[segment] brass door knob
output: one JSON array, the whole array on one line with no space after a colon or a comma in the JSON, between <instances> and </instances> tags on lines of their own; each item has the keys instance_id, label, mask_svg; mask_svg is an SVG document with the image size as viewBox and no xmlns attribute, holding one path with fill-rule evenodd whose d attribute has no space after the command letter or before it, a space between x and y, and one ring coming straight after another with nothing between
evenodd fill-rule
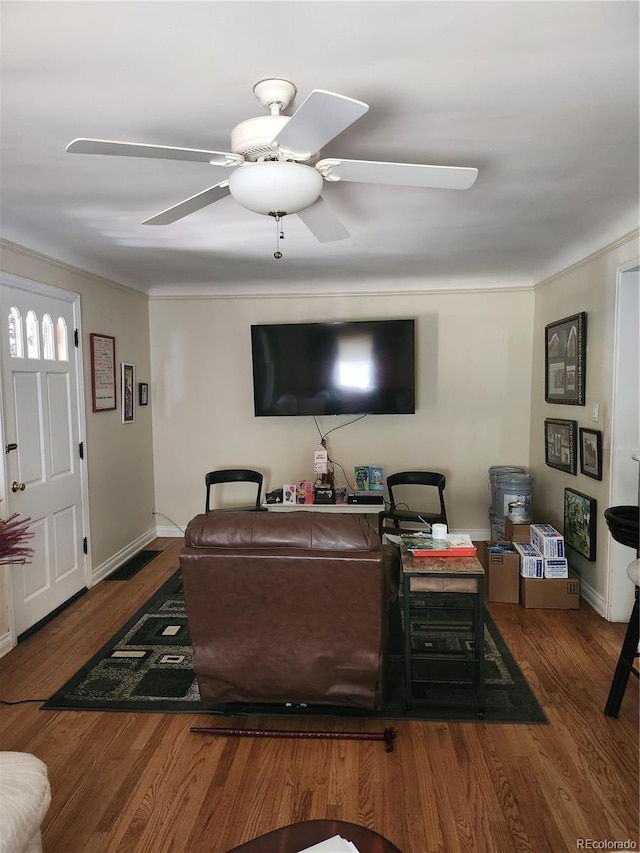
<instances>
[{"instance_id":1,"label":"brass door knob","mask_svg":"<svg viewBox=\"0 0 640 853\"><path fill-rule=\"evenodd\" d=\"M12 481L11 488L12 492L24 491L27 485L23 482Z\"/></svg>"}]
</instances>

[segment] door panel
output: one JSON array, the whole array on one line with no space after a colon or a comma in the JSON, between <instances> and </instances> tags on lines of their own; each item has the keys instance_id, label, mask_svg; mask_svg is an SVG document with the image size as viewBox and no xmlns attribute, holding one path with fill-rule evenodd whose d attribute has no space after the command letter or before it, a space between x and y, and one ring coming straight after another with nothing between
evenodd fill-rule
<instances>
[{"instance_id":1,"label":"door panel","mask_svg":"<svg viewBox=\"0 0 640 853\"><path fill-rule=\"evenodd\" d=\"M48 374L47 379L47 384L49 404L49 430L52 477L67 475L73 475L73 457L71 441L72 434L69 389L69 375Z\"/></svg>"},{"instance_id":2,"label":"door panel","mask_svg":"<svg viewBox=\"0 0 640 853\"><path fill-rule=\"evenodd\" d=\"M30 527L33 537L28 545L33 548L34 554L32 562L28 566L28 570L15 573L13 578L14 582L14 599L17 594L22 601L30 602L41 593L45 592L50 586L50 575L48 553L47 519L32 520Z\"/></svg>"},{"instance_id":3,"label":"door panel","mask_svg":"<svg viewBox=\"0 0 640 853\"><path fill-rule=\"evenodd\" d=\"M76 507L69 507L54 514L53 519L53 539L55 550L53 563L56 574L55 581L61 581L74 571L78 563L78 555L74 546L78 539Z\"/></svg>"},{"instance_id":4,"label":"door panel","mask_svg":"<svg viewBox=\"0 0 640 853\"><path fill-rule=\"evenodd\" d=\"M44 477L43 449L40 442L40 437L42 433L42 423L40 377L37 373L22 372L13 374L13 383L15 407L15 437L19 452L17 458L17 479L30 485L42 482Z\"/></svg>"},{"instance_id":5,"label":"door panel","mask_svg":"<svg viewBox=\"0 0 640 853\"><path fill-rule=\"evenodd\" d=\"M31 519L33 558L29 564L12 566L13 598L16 634L20 635L86 586L86 566L82 543L85 533L82 472L79 456L79 436L78 351L68 337L76 326L72 293L65 298L3 285L0 298L3 377L5 442L18 446L6 454L7 496L8 509ZM19 484L17 492L10 489L13 481ZM53 342L52 325L59 331Z\"/></svg>"}]
</instances>

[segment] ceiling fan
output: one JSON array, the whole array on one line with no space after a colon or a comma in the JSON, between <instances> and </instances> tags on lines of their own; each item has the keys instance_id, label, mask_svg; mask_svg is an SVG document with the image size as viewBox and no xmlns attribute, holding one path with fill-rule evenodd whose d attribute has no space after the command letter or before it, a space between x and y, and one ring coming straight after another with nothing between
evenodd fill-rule
<instances>
[{"instance_id":1,"label":"ceiling fan","mask_svg":"<svg viewBox=\"0 0 640 853\"><path fill-rule=\"evenodd\" d=\"M71 153L114 155L203 162L232 169L230 177L190 197L143 221L147 225L165 225L180 219L230 195L242 206L254 212L275 217L277 224L284 215L296 213L320 242L340 241L350 235L321 196L323 183L343 181L448 189L468 189L475 182L478 172L476 168L441 166L331 158L321 159L320 152L323 147L368 111L368 105L352 98L322 90L313 90L291 117L282 115L297 92L295 85L283 79L265 79L254 85L253 92L270 114L242 121L231 132L231 152L172 147L159 145L81 138L71 141L66 150Z\"/></svg>"}]
</instances>

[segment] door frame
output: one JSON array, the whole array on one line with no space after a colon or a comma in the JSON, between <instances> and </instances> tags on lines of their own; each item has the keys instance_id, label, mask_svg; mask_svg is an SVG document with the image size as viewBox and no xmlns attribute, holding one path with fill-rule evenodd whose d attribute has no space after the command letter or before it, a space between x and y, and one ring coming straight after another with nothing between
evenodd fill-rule
<instances>
[{"instance_id":1,"label":"door frame","mask_svg":"<svg viewBox=\"0 0 640 853\"><path fill-rule=\"evenodd\" d=\"M630 333L629 324L629 309L638 305L638 294L631 295L631 290L638 287L640 258L618 265L616 271L613 340L613 363L610 428L611 432L611 461L608 505L635 504L640 496L640 481L637 463L627 457L629 436L625 434L621 421L625 415L622 400L625 384L632 375L636 381L638 368L637 363L631 369L626 366L624 356L624 347ZM626 568L633 558L632 551L608 536L607 548L608 566L605 601L605 617L608 621L627 622L633 605L634 584L627 577ZM619 458L624 452L624 459Z\"/></svg>"},{"instance_id":2,"label":"door frame","mask_svg":"<svg viewBox=\"0 0 640 853\"><path fill-rule=\"evenodd\" d=\"M78 429L80 438L84 443L84 458L80 467L81 500L84 534L90 544L90 523L88 493L88 455L86 435L83 352L82 342L80 294L12 274L0 272L0 285L22 290L31 293L61 300L70 304L73 312L74 326L77 330L79 344L77 348L71 340L77 362L76 380ZM8 637L3 638L0 634L0 656L17 645L13 599L13 585L11 565L0 566L0 584L6 604L8 620ZM2 451L2 465L0 465L0 495L3 499L3 503L0 507L0 515L6 518L8 502L8 479L6 455L4 451L5 439L3 376L0 370L0 443ZM86 588L92 587L92 577L90 547L88 553L82 555L84 579Z\"/></svg>"}]
</instances>

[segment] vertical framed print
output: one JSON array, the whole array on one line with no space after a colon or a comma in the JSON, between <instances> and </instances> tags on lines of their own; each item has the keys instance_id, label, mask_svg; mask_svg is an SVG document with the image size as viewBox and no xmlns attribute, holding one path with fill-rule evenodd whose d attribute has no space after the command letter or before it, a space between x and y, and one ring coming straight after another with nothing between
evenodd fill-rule
<instances>
[{"instance_id":1,"label":"vertical framed print","mask_svg":"<svg viewBox=\"0 0 640 853\"><path fill-rule=\"evenodd\" d=\"M148 383L138 383L139 399L139 405L144 406L148 405Z\"/></svg>"},{"instance_id":2,"label":"vertical framed print","mask_svg":"<svg viewBox=\"0 0 640 853\"><path fill-rule=\"evenodd\" d=\"M580 450L580 472L585 475L597 480L602 480L602 431L585 428L580 428L579 432L580 436L579 444Z\"/></svg>"},{"instance_id":3,"label":"vertical framed print","mask_svg":"<svg viewBox=\"0 0 640 853\"><path fill-rule=\"evenodd\" d=\"M577 459L576 444L577 422L572 420L546 418L545 423L545 464L569 474L575 475L577 470Z\"/></svg>"},{"instance_id":4,"label":"vertical framed print","mask_svg":"<svg viewBox=\"0 0 640 853\"><path fill-rule=\"evenodd\" d=\"M115 410L117 405L116 396L115 336L96 333L90 333L90 342L91 372L92 394L92 412Z\"/></svg>"},{"instance_id":5,"label":"vertical framed print","mask_svg":"<svg viewBox=\"0 0 640 853\"><path fill-rule=\"evenodd\" d=\"M586 359L586 312L582 312L549 324L545 328L545 401L549 403L576 405L585 405Z\"/></svg>"},{"instance_id":6,"label":"vertical framed print","mask_svg":"<svg viewBox=\"0 0 640 853\"><path fill-rule=\"evenodd\" d=\"M121 362L121 405L122 423L132 423L135 419L134 397L135 379L135 367L132 363Z\"/></svg>"}]
</instances>

